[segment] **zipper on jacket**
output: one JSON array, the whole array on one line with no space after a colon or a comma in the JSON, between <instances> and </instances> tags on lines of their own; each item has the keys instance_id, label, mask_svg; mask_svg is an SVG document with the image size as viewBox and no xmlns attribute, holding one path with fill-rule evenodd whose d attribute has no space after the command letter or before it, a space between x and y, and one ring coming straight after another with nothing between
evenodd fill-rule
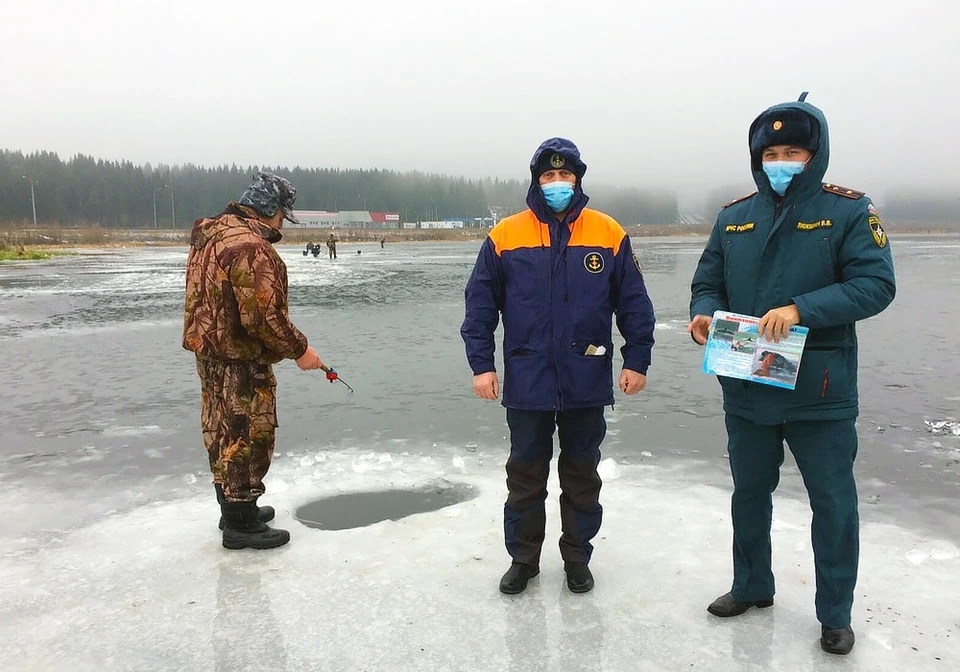
<instances>
[{"instance_id":1,"label":"zipper on jacket","mask_svg":"<svg viewBox=\"0 0 960 672\"><path fill-rule=\"evenodd\" d=\"M828 389L829 381L829 374L828 367L824 367L824 372L822 388L821 393L821 398L825 398Z\"/></svg>"}]
</instances>

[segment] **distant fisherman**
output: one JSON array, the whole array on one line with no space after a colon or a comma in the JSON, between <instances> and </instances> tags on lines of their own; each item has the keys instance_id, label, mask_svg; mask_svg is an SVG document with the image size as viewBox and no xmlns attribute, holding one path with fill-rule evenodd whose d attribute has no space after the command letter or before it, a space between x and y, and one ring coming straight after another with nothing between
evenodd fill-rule
<instances>
[{"instance_id":1,"label":"distant fisherman","mask_svg":"<svg viewBox=\"0 0 960 672\"><path fill-rule=\"evenodd\" d=\"M229 549L278 547L290 541L290 532L265 525L276 515L272 507L257 507L257 499L265 492L263 481L273 459L276 422L276 384L271 364L293 358L301 370L320 369L323 361L288 317L288 286L286 266L272 246L280 240L283 219L298 223L293 211L297 190L286 180L274 174L260 172L240 198L215 217L195 220L186 270L186 289L182 347L195 353L202 394L201 426L221 512L222 545Z\"/></svg>"},{"instance_id":2,"label":"distant fisherman","mask_svg":"<svg viewBox=\"0 0 960 672\"><path fill-rule=\"evenodd\" d=\"M629 236L613 218L590 208L581 184L586 170L577 147L571 141L554 137L538 147L530 163L531 181L526 200L529 209L505 219L492 229L481 249L465 291L465 318L461 327L476 396L495 401L499 396L499 383L494 360L496 330L502 314L504 359L503 402L510 431L510 454L506 464L508 496L504 509L505 546L513 562L499 583L502 593L519 594L539 571L541 548L545 535L545 498L555 430L559 435L560 509L562 532L559 544L569 591L580 593L592 590L595 581L588 567L593 549L591 542L601 528L602 510L599 499L602 482L597 470L606 427L603 408L614 403L612 321L615 313L619 330L625 339L619 389L630 396L644 389L654 343L655 314Z\"/></svg>"}]
</instances>

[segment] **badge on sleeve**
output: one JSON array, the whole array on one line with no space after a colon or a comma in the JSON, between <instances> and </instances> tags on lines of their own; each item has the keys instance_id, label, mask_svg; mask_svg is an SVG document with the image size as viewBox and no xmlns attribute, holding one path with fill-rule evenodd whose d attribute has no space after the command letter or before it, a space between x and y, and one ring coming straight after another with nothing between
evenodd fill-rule
<instances>
[{"instance_id":1,"label":"badge on sleeve","mask_svg":"<svg viewBox=\"0 0 960 672\"><path fill-rule=\"evenodd\" d=\"M868 223L874 240L877 246L882 249L887 245L887 237L882 225L878 212L874 205L870 204L868 207Z\"/></svg>"},{"instance_id":2,"label":"badge on sleeve","mask_svg":"<svg viewBox=\"0 0 960 672\"><path fill-rule=\"evenodd\" d=\"M633 260L637 269L641 276L643 275L643 271L641 265L637 256L636 253L633 253Z\"/></svg>"}]
</instances>

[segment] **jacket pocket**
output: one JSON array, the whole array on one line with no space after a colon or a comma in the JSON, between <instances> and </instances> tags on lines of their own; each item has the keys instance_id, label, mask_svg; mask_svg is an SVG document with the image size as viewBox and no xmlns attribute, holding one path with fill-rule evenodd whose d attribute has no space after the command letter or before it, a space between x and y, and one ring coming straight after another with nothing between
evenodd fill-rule
<instances>
[{"instance_id":1,"label":"jacket pocket","mask_svg":"<svg viewBox=\"0 0 960 672\"><path fill-rule=\"evenodd\" d=\"M519 346L504 354L503 400L506 405L533 406L540 406L552 404L556 398L556 384L552 369L548 364L545 356L525 346Z\"/></svg>"},{"instance_id":2,"label":"jacket pocket","mask_svg":"<svg viewBox=\"0 0 960 672\"><path fill-rule=\"evenodd\" d=\"M723 266L724 282L726 286L730 286L731 280L731 273L735 271L735 266L732 262L731 256L733 241L730 237L722 242L722 250L724 261Z\"/></svg>"},{"instance_id":3,"label":"jacket pocket","mask_svg":"<svg viewBox=\"0 0 960 672\"><path fill-rule=\"evenodd\" d=\"M577 339L572 343L566 358L567 385L570 389L565 392L565 397L574 403L600 403L609 398L613 391L612 358L613 343L608 339ZM587 349L591 346L604 347L604 352L600 355L587 355Z\"/></svg>"},{"instance_id":4,"label":"jacket pocket","mask_svg":"<svg viewBox=\"0 0 960 672\"><path fill-rule=\"evenodd\" d=\"M820 261L822 277L828 285L838 281L838 275L836 266L834 261L831 241L828 236L824 236L819 242L818 249L818 256Z\"/></svg>"},{"instance_id":5,"label":"jacket pocket","mask_svg":"<svg viewBox=\"0 0 960 672\"><path fill-rule=\"evenodd\" d=\"M856 398L856 375L855 352L852 348L819 347L815 346L806 348L802 357L794 397L798 405L825 403L840 403L852 401Z\"/></svg>"}]
</instances>

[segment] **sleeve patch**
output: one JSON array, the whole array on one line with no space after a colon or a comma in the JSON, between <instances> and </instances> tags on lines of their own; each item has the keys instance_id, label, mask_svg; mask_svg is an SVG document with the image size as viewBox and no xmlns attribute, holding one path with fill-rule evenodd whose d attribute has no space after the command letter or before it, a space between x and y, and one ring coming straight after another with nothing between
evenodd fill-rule
<instances>
[{"instance_id":1,"label":"sleeve patch","mask_svg":"<svg viewBox=\"0 0 960 672\"><path fill-rule=\"evenodd\" d=\"M883 249L887 244L887 236L883 228L879 216L871 213L868 217L868 224L877 247Z\"/></svg>"}]
</instances>

